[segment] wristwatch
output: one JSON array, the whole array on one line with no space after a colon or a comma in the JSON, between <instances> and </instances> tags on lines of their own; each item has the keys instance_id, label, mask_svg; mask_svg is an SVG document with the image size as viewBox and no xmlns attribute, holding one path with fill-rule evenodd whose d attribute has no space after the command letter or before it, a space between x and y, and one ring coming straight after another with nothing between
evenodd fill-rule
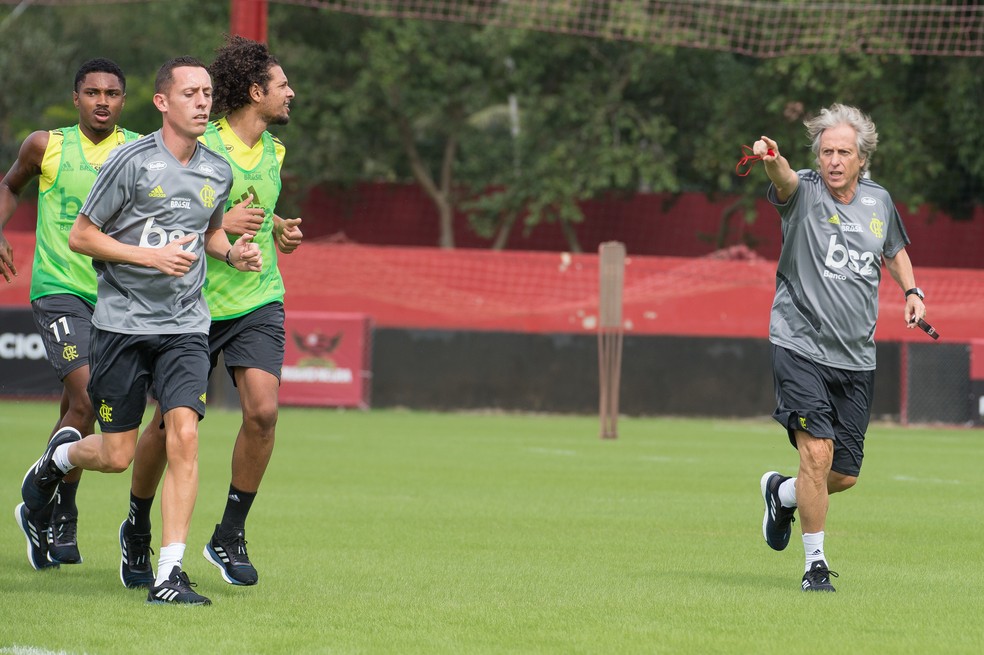
<instances>
[{"instance_id":1,"label":"wristwatch","mask_svg":"<svg viewBox=\"0 0 984 655\"><path fill-rule=\"evenodd\" d=\"M909 295L916 294L921 300L925 300L925 295L923 291L918 287L914 287L907 290L904 295L907 299Z\"/></svg>"}]
</instances>

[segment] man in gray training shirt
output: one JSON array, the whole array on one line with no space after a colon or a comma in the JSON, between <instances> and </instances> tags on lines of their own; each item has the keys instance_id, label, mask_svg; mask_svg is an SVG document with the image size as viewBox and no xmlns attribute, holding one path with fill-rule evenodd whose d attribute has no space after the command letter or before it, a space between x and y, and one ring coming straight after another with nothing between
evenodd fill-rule
<instances>
[{"instance_id":1,"label":"man in gray training shirt","mask_svg":"<svg viewBox=\"0 0 984 655\"><path fill-rule=\"evenodd\" d=\"M243 271L260 271L263 259L247 233L231 246L220 225L233 174L225 158L197 142L207 125L211 104L211 80L204 66L194 58L180 57L163 64L156 79L154 102L164 118L161 130L116 149L105 163L69 235L70 248L92 257L98 285L93 322L89 392L102 432L82 438L74 428L61 429L22 480L23 503L32 511L48 503L60 479L73 468L111 472L125 471L131 463L148 391L152 392L160 406L165 426L168 464L162 492L162 542L157 580L148 580L150 602L209 604L209 599L195 592L181 565L198 487L197 453L199 420L204 417L209 358L207 338L211 317L202 293L205 279L205 253Z\"/></svg>"},{"instance_id":2,"label":"man in gray training shirt","mask_svg":"<svg viewBox=\"0 0 984 655\"><path fill-rule=\"evenodd\" d=\"M764 136L753 145L753 153L761 157L771 183L767 196L781 216L782 241L770 327L777 408L773 417L787 429L789 440L799 453L798 476L786 478L773 470L762 475L760 485L765 504L763 533L768 546L782 551L788 543L795 511L799 507L806 561L802 585L803 591L834 591L824 548L824 530L830 495L853 487L860 473L874 385L876 324L882 261L903 292L905 322L910 329L925 315L924 293L916 287L912 266L904 247L910 242L888 191L865 177L879 138L873 122L857 108L835 104L805 122L818 170L793 171L774 140Z\"/></svg>"}]
</instances>

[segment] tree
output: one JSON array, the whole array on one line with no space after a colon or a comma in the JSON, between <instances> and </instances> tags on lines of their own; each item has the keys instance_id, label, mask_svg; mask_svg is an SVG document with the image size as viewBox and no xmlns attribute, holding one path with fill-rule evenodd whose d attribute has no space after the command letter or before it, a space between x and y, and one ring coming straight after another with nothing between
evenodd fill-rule
<instances>
[{"instance_id":1,"label":"tree","mask_svg":"<svg viewBox=\"0 0 984 655\"><path fill-rule=\"evenodd\" d=\"M489 32L489 51L497 51L503 60L511 63L508 79L518 110L510 121L512 153L500 153L499 165L491 169L485 185L494 187L468 202L471 222L481 234L494 235L493 248L503 248L516 221L522 216L527 231L547 222L558 222L572 251L580 251L572 225L583 220L580 202L609 193L634 192L642 188L661 191L678 189L674 156L664 148L675 131L647 93L639 93L649 71L659 68L657 61L665 55L655 49L622 42L572 38L518 31L506 34ZM485 130L485 140L497 139L507 125L499 112L500 120Z\"/></svg>"}]
</instances>

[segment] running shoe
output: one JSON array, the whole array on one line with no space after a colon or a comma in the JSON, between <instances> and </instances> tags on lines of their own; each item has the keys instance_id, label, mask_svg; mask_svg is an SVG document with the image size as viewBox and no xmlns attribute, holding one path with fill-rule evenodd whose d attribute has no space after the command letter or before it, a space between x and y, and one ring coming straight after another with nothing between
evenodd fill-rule
<instances>
[{"instance_id":1,"label":"running shoe","mask_svg":"<svg viewBox=\"0 0 984 655\"><path fill-rule=\"evenodd\" d=\"M148 603L161 604L166 603L196 605L211 605L211 600L193 590L197 585L189 580L188 576L179 566L175 565L166 581L160 585L151 585L148 594Z\"/></svg>"},{"instance_id":2,"label":"running shoe","mask_svg":"<svg viewBox=\"0 0 984 655\"><path fill-rule=\"evenodd\" d=\"M237 585L255 585L258 580L258 573L250 561L246 549L246 542L243 529L236 529L231 533L222 533L217 524L210 541L203 550L204 557L219 569L223 578L227 583Z\"/></svg>"},{"instance_id":3,"label":"running shoe","mask_svg":"<svg viewBox=\"0 0 984 655\"><path fill-rule=\"evenodd\" d=\"M48 557L51 562L63 564L81 564L83 559L77 545L77 525L78 519L77 515L65 512L53 517L47 534L48 552Z\"/></svg>"},{"instance_id":4,"label":"running shoe","mask_svg":"<svg viewBox=\"0 0 984 655\"><path fill-rule=\"evenodd\" d=\"M804 575L802 579L802 591L836 592L830 581L830 577L839 577L836 572L830 571L825 561L819 560L812 563L811 567Z\"/></svg>"},{"instance_id":5,"label":"running shoe","mask_svg":"<svg viewBox=\"0 0 984 655\"><path fill-rule=\"evenodd\" d=\"M151 534L130 534L131 525L128 520L124 520L120 527L119 538L121 553L120 578L125 587L130 588L151 587L155 581L155 577L150 560L150 554L154 553L150 545L151 539Z\"/></svg>"},{"instance_id":6,"label":"running shoe","mask_svg":"<svg viewBox=\"0 0 984 655\"><path fill-rule=\"evenodd\" d=\"M22 498L28 509L32 511L39 511L51 502L55 494L58 484L65 475L53 462L54 451L61 445L75 442L81 440L81 434L75 428L65 427L55 433L49 442L43 454L27 472L24 477L22 484Z\"/></svg>"},{"instance_id":7,"label":"running shoe","mask_svg":"<svg viewBox=\"0 0 984 655\"><path fill-rule=\"evenodd\" d=\"M58 568L58 564L48 560L48 549L47 534L49 527L48 522L40 517L45 512L37 513L32 513L23 502L16 506L14 514L16 520L27 540L27 558L33 569L38 570L50 568Z\"/></svg>"},{"instance_id":8,"label":"running shoe","mask_svg":"<svg viewBox=\"0 0 984 655\"><path fill-rule=\"evenodd\" d=\"M795 521L794 514L796 508L783 507L779 498L778 490L780 485L786 480L791 479L771 470L762 476L760 485L765 505L765 509L763 521L763 533L766 543L775 550L782 551L787 547L791 534L791 525Z\"/></svg>"}]
</instances>

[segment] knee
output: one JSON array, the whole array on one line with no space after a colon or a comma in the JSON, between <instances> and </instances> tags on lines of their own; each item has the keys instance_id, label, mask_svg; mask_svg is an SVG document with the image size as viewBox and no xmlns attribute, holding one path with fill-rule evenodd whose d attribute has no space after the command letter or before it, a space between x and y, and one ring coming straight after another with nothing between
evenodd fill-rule
<instances>
[{"instance_id":1,"label":"knee","mask_svg":"<svg viewBox=\"0 0 984 655\"><path fill-rule=\"evenodd\" d=\"M166 432L166 445L169 450L173 449L171 448L184 450L191 448L197 450L198 436L197 426L193 425L189 425Z\"/></svg>"},{"instance_id":2,"label":"knee","mask_svg":"<svg viewBox=\"0 0 984 655\"><path fill-rule=\"evenodd\" d=\"M819 472L825 475L830 469L833 457L833 446L832 442L826 439L816 438L800 440L798 447L801 463L805 469L811 472Z\"/></svg>"},{"instance_id":3,"label":"knee","mask_svg":"<svg viewBox=\"0 0 984 655\"><path fill-rule=\"evenodd\" d=\"M265 440L273 440L278 417L278 407L276 402L267 402L244 411L244 423L246 427L246 434L251 437L255 437Z\"/></svg>"},{"instance_id":4,"label":"knee","mask_svg":"<svg viewBox=\"0 0 984 655\"><path fill-rule=\"evenodd\" d=\"M828 479L828 493L835 493L845 491L855 486L858 480L858 476L850 476L837 473L832 471Z\"/></svg>"},{"instance_id":5,"label":"knee","mask_svg":"<svg viewBox=\"0 0 984 655\"><path fill-rule=\"evenodd\" d=\"M126 471L132 462L134 454L133 449L121 448L116 448L107 453L105 458L105 471L112 473L120 473Z\"/></svg>"}]
</instances>

